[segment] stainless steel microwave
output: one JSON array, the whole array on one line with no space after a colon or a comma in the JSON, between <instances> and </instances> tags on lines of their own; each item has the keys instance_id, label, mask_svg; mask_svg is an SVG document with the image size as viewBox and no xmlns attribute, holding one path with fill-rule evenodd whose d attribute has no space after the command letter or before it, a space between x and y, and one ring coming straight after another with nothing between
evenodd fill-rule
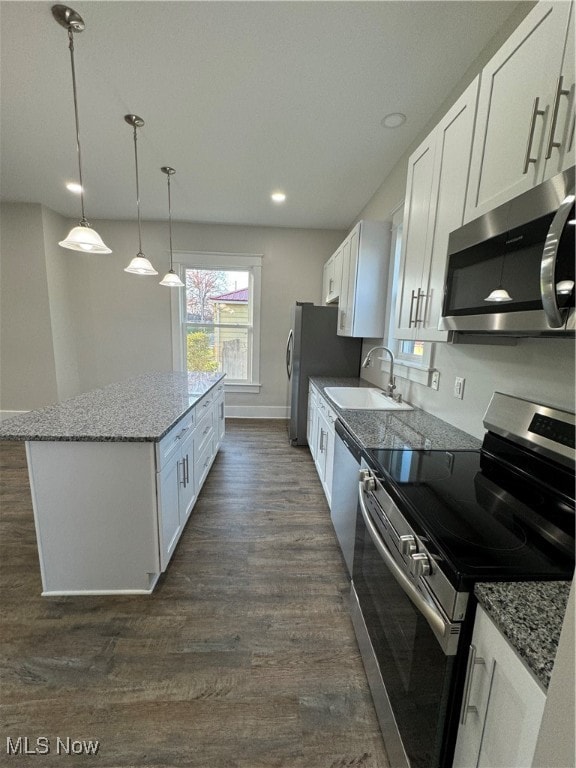
<instances>
[{"instance_id":1,"label":"stainless steel microwave","mask_svg":"<svg viewBox=\"0 0 576 768\"><path fill-rule=\"evenodd\" d=\"M499 334L503 336L541 336L574 335L576 325L574 308L575 282L575 247L574 166L505 204L474 220L450 234L442 316L438 328L465 334Z\"/></svg>"}]
</instances>

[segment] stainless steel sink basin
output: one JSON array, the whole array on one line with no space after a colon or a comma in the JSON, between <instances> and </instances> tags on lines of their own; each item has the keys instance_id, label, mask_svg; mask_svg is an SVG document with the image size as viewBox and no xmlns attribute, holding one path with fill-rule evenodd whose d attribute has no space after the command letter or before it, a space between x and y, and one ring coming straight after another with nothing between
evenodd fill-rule
<instances>
[{"instance_id":1,"label":"stainless steel sink basin","mask_svg":"<svg viewBox=\"0 0 576 768\"><path fill-rule=\"evenodd\" d=\"M354 410L359 409L401 411L413 410L412 406L404 402L398 403L377 388L363 387L327 387L324 391L327 396L340 408Z\"/></svg>"}]
</instances>

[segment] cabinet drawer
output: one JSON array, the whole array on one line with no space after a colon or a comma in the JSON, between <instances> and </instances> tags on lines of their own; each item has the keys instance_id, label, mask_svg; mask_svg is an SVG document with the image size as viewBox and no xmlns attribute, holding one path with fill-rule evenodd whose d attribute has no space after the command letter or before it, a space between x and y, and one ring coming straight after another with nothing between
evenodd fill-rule
<instances>
[{"instance_id":1,"label":"cabinet drawer","mask_svg":"<svg viewBox=\"0 0 576 768\"><path fill-rule=\"evenodd\" d=\"M192 409L156 444L156 471L160 471L167 461L178 451L182 441L189 433L193 429L195 421L195 413Z\"/></svg>"},{"instance_id":2,"label":"cabinet drawer","mask_svg":"<svg viewBox=\"0 0 576 768\"><path fill-rule=\"evenodd\" d=\"M204 414L202 418L198 422L194 431L194 453L196 458L203 451L206 444L209 441L213 438L214 430L213 410L208 411L210 412Z\"/></svg>"},{"instance_id":3,"label":"cabinet drawer","mask_svg":"<svg viewBox=\"0 0 576 768\"><path fill-rule=\"evenodd\" d=\"M213 439L214 434L212 430L207 436L200 451L195 453L194 470L195 489L198 494L209 471L214 456Z\"/></svg>"},{"instance_id":4,"label":"cabinet drawer","mask_svg":"<svg viewBox=\"0 0 576 768\"><path fill-rule=\"evenodd\" d=\"M216 392L217 391L213 389L207 394L195 405L196 423L197 423L203 418L204 414L211 410L214 402Z\"/></svg>"}]
</instances>

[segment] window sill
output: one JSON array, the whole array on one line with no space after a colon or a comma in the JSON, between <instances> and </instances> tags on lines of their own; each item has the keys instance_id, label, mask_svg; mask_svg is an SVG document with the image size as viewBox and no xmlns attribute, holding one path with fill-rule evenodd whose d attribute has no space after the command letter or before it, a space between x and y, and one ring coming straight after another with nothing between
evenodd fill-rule
<instances>
[{"instance_id":1,"label":"window sill","mask_svg":"<svg viewBox=\"0 0 576 768\"><path fill-rule=\"evenodd\" d=\"M242 383L238 382L236 383L232 382L228 383L225 382L225 392L233 393L254 394L259 394L261 387L261 383Z\"/></svg>"},{"instance_id":2,"label":"window sill","mask_svg":"<svg viewBox=\"0 0 576 768\"><path fill-rule=\"evenodd\" d=\"M426 386L431 386L431 379L432 373L435 369L429 366L407 361L395 360L394 367L395 376ZM384 372L389 372L389 366L384 360L381 370Z\"/></svg>"}]
</instances>

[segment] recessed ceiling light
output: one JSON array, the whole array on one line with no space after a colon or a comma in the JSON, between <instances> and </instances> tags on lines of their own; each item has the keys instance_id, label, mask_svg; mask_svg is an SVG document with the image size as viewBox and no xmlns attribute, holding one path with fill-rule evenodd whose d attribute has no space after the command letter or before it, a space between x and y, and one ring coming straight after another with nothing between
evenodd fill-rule
<instances>
[{"instance_id":1,"label":"recessed ceiling light","mask_svg":"<svg viewBox=\"0 0 576 768\"><path fill-rule=\"evenodd\" d=\"M286 199L286 194L282 192L275 192L271 194L271 198L274 202L279 203L283 203Z\"/></svg>"},{"instance_id":2,"label":"recessed ceiling light","mask_svg":"<svg viewBox=\"0 0 576 768\"><path fill-rule=\"evenodd\" d=\"M392 129L400 126L405 123L407 118L405 114L398 112L387 114L382 120L381 124L383 127Z\"/></svg>"},{"instance_id":3,"label":"recessed ceiling light","mask_svg":"<svg viewBox=\"0 0 576 768\"><path fill-rule=\"evenodd\" d=\"M66 184L66 188L70 191L74 193L79 194L82 192L82 188L80 184L73 182L71 182Z\"/></svg>"}]
</instances>

